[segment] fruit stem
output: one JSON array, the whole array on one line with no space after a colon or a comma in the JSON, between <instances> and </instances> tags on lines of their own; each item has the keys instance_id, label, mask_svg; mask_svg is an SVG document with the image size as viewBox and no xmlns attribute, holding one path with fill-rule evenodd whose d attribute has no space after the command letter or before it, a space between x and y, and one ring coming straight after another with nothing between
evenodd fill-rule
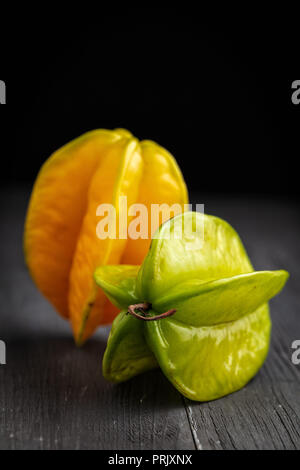
<instances>
[{"instance_id":1,"label":"fruit stem","mask_svg":"<svg viewBox=\"0 0 300 470\"><path fill-rule=\"evenodd\" d=\"M148 314L148 310L151 308L151 304L147 302L143 302L145 303L134 304L129 306L128 309L127 314L131 314L132 315L138 319L145 321L154 321L171 316L172 315L176 312L176 309L172 309L165 312L164 313L152 316ZM141 314L137 313L136 310L137 310L142 313Z\"/></svg>"}]
</instances>

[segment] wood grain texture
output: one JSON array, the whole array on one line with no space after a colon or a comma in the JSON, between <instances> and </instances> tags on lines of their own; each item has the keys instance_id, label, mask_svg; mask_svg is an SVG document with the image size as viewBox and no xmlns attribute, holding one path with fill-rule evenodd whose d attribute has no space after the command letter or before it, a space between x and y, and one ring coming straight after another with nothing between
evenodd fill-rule
<instances>
[{"instance_id":1,"label":"wood grain texture","mask_svg":"<svg viewBox=\"0 0 300 470\"><path fill-rule=\"evenodd\" d=\"M208 195L194 198L195 202L206 203L205 212L225 218L238 230L257 269L288 269L291 273L291 278L282 294L271 302L273 325L272 345L268 359L259 374L242 390L217 401L199 404L185 399L171 386L160 371L152 371L118 386L107 383L101 375L101 359L109 329L102 329L81 349L75 348L68 324L55 315L51 307L39 294L29 278L22 256L22 234L26 203L29 195L28 190L15 188L1 192L1 207L0 338L7 343L7 364L0 367L0 449L144 449L165 450L190 449L300 449L300 366L291 364L292 342L300 337L300 250L299 246L300 222L298 205L290 201L274 201L264 198L227 198Z\"/></svg>"}]
</instances>

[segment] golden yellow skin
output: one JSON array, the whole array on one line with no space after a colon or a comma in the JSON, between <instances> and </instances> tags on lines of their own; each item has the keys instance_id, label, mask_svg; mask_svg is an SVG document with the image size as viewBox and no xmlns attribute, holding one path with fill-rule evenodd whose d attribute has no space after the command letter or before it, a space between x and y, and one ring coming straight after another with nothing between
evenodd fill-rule
<instances>
[{"instance_id":1,"label":"golden yellow skin","mask_svg":"<svg viewBox=\"0 0 300 470\"><path fill-rule=\"evenodd\" d=\"M34 185L26 217L24 235L24 250L26 262L32 277L38 288L62 316L71 320L75 340L79 344L85 341L100 324L110 323L118 312L96 285L93 278L94 269L99 265L125 263L141 264L149 248L150 240L99 239L96 235L96 228L99 221L96 210L101 203L114 204L117 212L121 210L118 206L119 195L127 196L129 205L142 202L149 206L152 202L169 204L178 203L182 206L188 202L187 190L183 178L174 158L163 148L151 141L140 142L127 131L122 129L110 130L97 130L87 133L58 150L47 160L41 169Z\"/></svg>"}]
</instances>

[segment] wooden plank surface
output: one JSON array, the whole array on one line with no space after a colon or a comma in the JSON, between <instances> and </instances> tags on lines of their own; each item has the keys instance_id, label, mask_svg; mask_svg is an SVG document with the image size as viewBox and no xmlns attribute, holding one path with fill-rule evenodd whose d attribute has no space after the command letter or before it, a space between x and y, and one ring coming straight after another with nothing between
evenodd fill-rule
<instances>
[{"instance_id":1,"label":"wooden plank surface","mask_svg":"<svg viewBox=\"0 0 300 470\"><path fill-rule=\"evenodd\" d=\"M39 294L29 278L22 256L22 234L25 210L28 198L28 190L15 188L1 191L1 207L0 338L7 344L7 364L0 366L0 449L137 449L173 450L181 449L300 449L300 366L291 364L292 342L300 337L300 251L299 247L300 231L299 207L295 201L277 201L264 197L227 197L214 195L194 196L194 202L205 203L205 212L226 218L238 230L257 269L272 269L285 268L291 272L291 277L283 293L271 302L273 325L272 345L268 359L260 372L243 390L217 401L199 404L185 399L171 386L160 371L152 371L119 386L107 383L101 375L101 359L109 329L102 329L80 350L74 346L68 324L55 315L51 307Z\"/></svg>"}]
</instances>

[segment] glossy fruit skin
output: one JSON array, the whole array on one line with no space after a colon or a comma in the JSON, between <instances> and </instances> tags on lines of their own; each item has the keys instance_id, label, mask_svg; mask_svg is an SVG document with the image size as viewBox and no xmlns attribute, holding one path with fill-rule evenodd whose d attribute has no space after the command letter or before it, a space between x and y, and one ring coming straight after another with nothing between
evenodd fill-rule
<instances>
[{"instance_id":1,"label":"glossy fruit skin","mask_svg":"<svg viewBox=\"0 0 300 470\"><path fill-rule=\"evenodd\" d=\"M157 144L151 141L140 142L124 129L109 130L99 129L83 135L58 150L45 162L38 175L32 192L26 217L24 235L24 249L25 259L31 275L38 288L63 317L70 320L76 343L81 345L94 331L99 325L110 323L119 311L96 285L93 278L93 272L97 266L108 264L141 264L149 248L151 239L132 240L120 239L99 240L96 235L96 229L99 219L96 213L97 207L102 203L109 203L115 206L117 216L123 210L118 203L120 195L127 196L128 207L134 203L143 203L148 207L153 203L178 203L183 211L184 204L188 203L188 194L181 172L171 154Z\"/></svg>"},{"instance_id":2,"label":"glossy fruit skin","mask_svg":"<svg viewBox=\"0 0 300 470\"><path fill-rule=\"evenodd\" d=\"M133 270L128 281L129 266L121 273L122 267L99 267L95 272L95 279L114 303L125 310L114 321L103 361L103 373L106 378L114 382L124 381L143 371L159 366L170 381L183 395L192 400L205 401L217 399L240 389L253 377L264 363L269 348L271 328L268 301L282 289L289 275L285 270L255 272L238 235L230 225L216 217L190 212L185 212L164 223L160 228L141 267L134 278ZM153 321L143 321L126 314L129 305L148 302L153 308L147 313L155 315L171 309L176 309L176 313L170 317ZM191 234L183 232L182 238L166 239L165 233L176 234L182 225L189 223L194 227L201 227L193 233L195 242L190 250ZM112 275L118 268L118 276Z\"/></svg>"},{"instance_id":3,"label":"glossy fruit skin","mask_svg":"<svg viewBox=\"0 0 300 470\"><path fill-rule=\"evenodd\" d=\"M147 342L151 350L155 350L155 356L164 373L182 394L192 400L201 401L208 401L216 399L236 391L243 387L256 374L263 364L267 355L269 347L271 326L268 306L265 304L256 311L237 321L230 323L208 327L191 327L172 319L166 322L154 322L147 324L146 331ZM193 347L188 347L191 342Z\"/></svg>"}]
</instances>

